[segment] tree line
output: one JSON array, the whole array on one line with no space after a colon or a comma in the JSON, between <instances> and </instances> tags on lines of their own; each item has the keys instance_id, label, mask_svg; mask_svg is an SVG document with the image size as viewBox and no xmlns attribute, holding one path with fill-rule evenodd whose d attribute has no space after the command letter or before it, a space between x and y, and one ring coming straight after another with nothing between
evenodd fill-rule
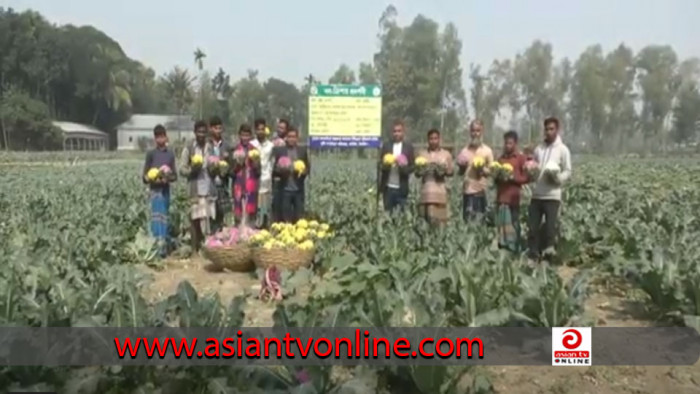
<instances>
[{"instance_id":1,"label":"tree line","mask_svg":"<svg viewBox=\"0 0 700 394\"><path fill-rule=\"evenodd\" d=\"M89 124L109 133L114 143L116 127L134 113L191 114L194 119L219 115L233 126L260 117L272 120L283 116L304 129L307 122L307 100L310 87L317 82L379 84L383 86L383 120L387 124L399 117L405 121L413 139L423 141L426 129L440 127L447 142L459 139L468 119L481 118L495 143L505 129L516 129L525 141L538 140L543 118L554 115L562 119L566 137L574 149L600 153L664 150L697 142L700 125L700 59L680 59L671 46L649 45L636 53L624 43L606 53L600 45L591 45L576 59L555 59L552 45L538 40L511 59L497 59L486 69L471 64L467 73L471 83L470 92L465 92L461 62L462 44L454 23L442 25L420 14L407 26L398 25L396 7L389 6L379 18L378 47L374 56L354 67L344 63L325 81L311 73L295 83L272 77L262 81L254 68L236 82L221 67L214 75L206 71L206 54L198 48L193 51L194 74L181 65L160 76L150 68L126 56L118 43L91 26L53 25L35 11L18 12L0 8L0 110L1 146L7 149L60 149L61 133L50 124L53 119Z\"/></svg>"}]
</instances>

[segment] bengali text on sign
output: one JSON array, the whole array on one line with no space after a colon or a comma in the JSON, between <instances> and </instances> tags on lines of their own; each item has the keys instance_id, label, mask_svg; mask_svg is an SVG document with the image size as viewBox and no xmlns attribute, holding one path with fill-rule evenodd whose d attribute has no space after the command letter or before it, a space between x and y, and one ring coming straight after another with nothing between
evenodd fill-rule
<instances>
[{"instance_id":1,"label":"bengali text on sign","mask_svg":"<svg viewBox=\"0 0 700 394\"><path fill-rule=\"evenodd\" d=\"M382 101L380 87L375 85L318 85L311 88L309 100L309 132L310 146L315 147L375 147L380 146Z\"/></svg>"}]
</instances>

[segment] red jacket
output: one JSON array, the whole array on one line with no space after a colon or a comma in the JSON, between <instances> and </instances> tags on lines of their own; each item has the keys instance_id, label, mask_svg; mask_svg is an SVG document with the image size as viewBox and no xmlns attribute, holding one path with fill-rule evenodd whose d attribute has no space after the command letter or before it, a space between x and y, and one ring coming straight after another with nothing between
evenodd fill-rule
<instances>
[{"instance_id":1,"label":"red jacket","mask_svg":"<svg viewBox=\"0 0 700 394\"><path fill-rule=\"evenodd\" d=\"M521 186L527 184L529 180L524 168L527 157L519 152L510 155L504 154L497 160L502 164L507 163L511 164L513 168L513 179L503 183L499 183L497 187L497 202L500 204L506 204L510 206L519 206L520 202Z\"/></svg>"}]
</instances>

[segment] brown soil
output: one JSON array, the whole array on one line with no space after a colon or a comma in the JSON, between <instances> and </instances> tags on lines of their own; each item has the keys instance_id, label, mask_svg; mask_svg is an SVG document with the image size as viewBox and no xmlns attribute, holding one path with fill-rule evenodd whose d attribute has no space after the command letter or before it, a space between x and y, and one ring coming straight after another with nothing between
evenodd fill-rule
<instances>
[{"instance_id":1,"label":"brown soil","mask_svg":"<svg viewBox=\"0 0 700 394\"><path fill-rule=\"evenodd\" d=\"M154 280L145 297L152 299L160 299L176 292L179 282L187 280L196 289L199 296L204 296L208 294L218 293L223 303L227 305L234 297L248 293L252 295L248 299L248 309L246 313L246 327L268 327L272 325L272 316L273 306L258 300L256 296L260 290L260 281L251 273L237 273L226 271L215 271L209 263L199 256L188 260L167 260L159 271L148 269L146 270L153 275Z\"/></svg>"},{"instance_id":2,"label":"brown soil","mask_svg":"<svg viewBox=\"0 0 700 394\"><path fill-rule=\"evenodd\" d=\"M624 393L644 394L671 392L675 394L700 393L700 362L692 366L674 367L611 367L603 366L560 368L546 367L525 367L521 366L507 367L494 366L481 368L481 372L489 376L497 393L520 393L589 394ZM254 327L271 326L272 306L258 301L255 296L260 288L260 282L253 275L227 272L212 272L205 261L200 258L190 260L168 261L162 271L147 270L155 276L148 295L153 298L161 298L175 291L180 281L188 280L201 295L217 292L225 303L237 295L252 291L246 315L246 325ZM595 321L597 326L636 327L656 325L646 314L643 297L616 281L601 281L593 285L593 290L586 304L586 314ZM575 268L562 267L559 272L564 279L570 278L577 272Z\"/></svg>"},{"instance_id":3,"label":"brown soil","mask_svg":"<svg viewBox=\"0 0 700 394\"><path fill-rule=\"evenodd\" d=\"M545 367L486 367L485 372L491 377L497 393L524 393L583 394L630 393L641 394L662 393L687 394L700 392L700 362L692 366L673 367L625 366L600 366L561 368ZM647 316L643 297L616 281L610 283L597 283L593 285L592 293L586 303L586 314L595 320L597 326L628 327L637 327L650 326L656 324ZM559 274L565 279L572 278L577 270L567 267L562 267Z\"/></svg>"}]
</instances>

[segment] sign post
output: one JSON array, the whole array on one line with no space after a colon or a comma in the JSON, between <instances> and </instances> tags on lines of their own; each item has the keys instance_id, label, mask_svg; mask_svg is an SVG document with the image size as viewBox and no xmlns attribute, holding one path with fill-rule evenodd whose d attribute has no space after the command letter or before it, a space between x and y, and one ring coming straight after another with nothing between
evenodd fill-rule
<instances>
[{"instance_id":1,"label":"sign post","mask_svg":"<svg viewBox=\"0 0 700 394\"><path fill-rule=\"evenodd\" d=\"M381 143L382 111L382 88L378 85L353 85L341 84L329 85L320 84L311 87L310 91L308 109L309 116L308 139L308 149L331 148L376 148L379 154ZM377 207L379 200L379 167L377 177Z\"/></svg>"},{"instance_id":2,"label":"sign post","mask_svg":"<svg viewBox=\"0 0 700 394\"><path fill-rule=\"evenodd\" d=\"M378 148L381 143L381 135L382 91L379 85L316 85L311 87L309 98L309 126L308 130L309 146L313 148Z\"/></svg>"},{"instance_id":3,"label":"sign post","mask_svg":"<svg viewBox=\"0 0 700 394\"><path fill-rule=\"evenodd\" d=\"M309 149L330 148L375 148L379 151L381 146L382 126L382 88L378 85L314 85L309 93L309 114L308 143ZM377 172L377 207L379 204L379 172Z\"/></svg>"}]
</instances>

